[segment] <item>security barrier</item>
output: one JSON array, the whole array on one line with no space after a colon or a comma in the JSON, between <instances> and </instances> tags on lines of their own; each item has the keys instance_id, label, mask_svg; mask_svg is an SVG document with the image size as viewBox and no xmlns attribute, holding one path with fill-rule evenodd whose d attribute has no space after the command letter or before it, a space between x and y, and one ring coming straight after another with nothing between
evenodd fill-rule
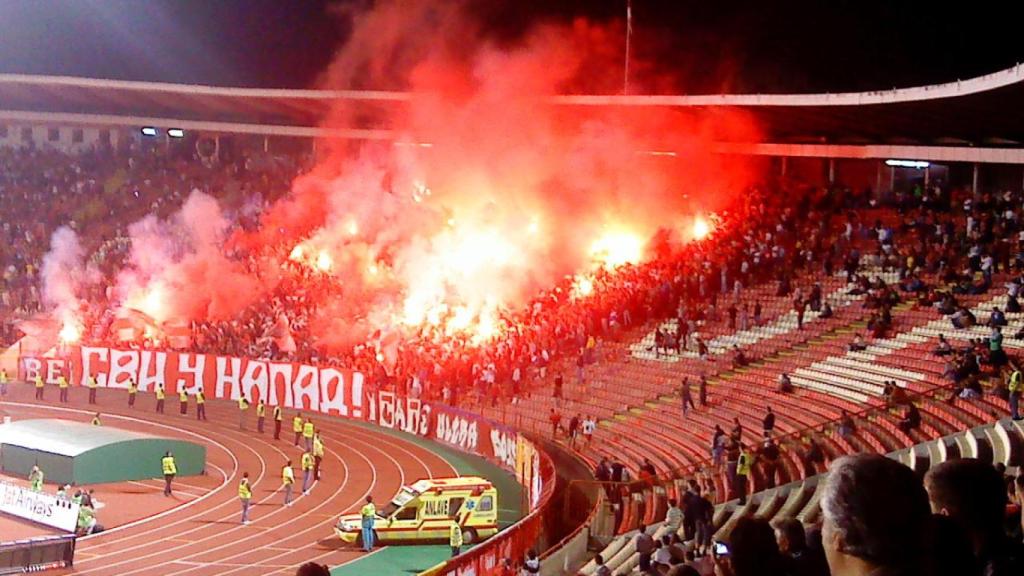
<instances>
[{"instance_id":1,"label":"security barrier","mask_svg":"<svg viewBox=\"0 0 1024 576\"><path fill-rule=\"evenodd\" d=\"M51 569L72 567L76 540L74 535L60 535L35 538L4 543L0 543L0 575L18 574L41 571Z\"/></svg>"}]
</instances>

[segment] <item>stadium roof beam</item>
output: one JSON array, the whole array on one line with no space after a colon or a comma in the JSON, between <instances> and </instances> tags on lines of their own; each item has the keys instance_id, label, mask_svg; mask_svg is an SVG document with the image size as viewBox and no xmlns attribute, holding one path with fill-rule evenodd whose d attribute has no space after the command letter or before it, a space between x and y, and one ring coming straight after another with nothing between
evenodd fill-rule
<instances>
[{"instance_id":1,"label":"stadium roof beam","mask_svg":"<svg viewBox=\"0 0 1024 576\"><path fill-rule=\"evenodd\" d=\"M565 95L553 97L555 104L573 107L601 107L646 106L699 111L724 106L747 112L760 125L763 141L775 143L862 143L866 145L913 144L996 146L1019 147L1024 140L1024 113L1019 104L1024 98L1024 66L1016 66L972 79L928 86L868 92L820 94L648 95ZM342 133L386 133L388 113L394 106L405 106L416 94L394 91L257 89L10 74L0 74L0 109L12 112L74 114L108 119L108 125L121 126L131 123L130 118L165 118L179 126L186 122L242 126L223 131L268 134L281 133L273 130L254 131L254 125L277 126L292 133L315 134L336 100L347 100L362 124Z\"/></svg>"}]
</instances>

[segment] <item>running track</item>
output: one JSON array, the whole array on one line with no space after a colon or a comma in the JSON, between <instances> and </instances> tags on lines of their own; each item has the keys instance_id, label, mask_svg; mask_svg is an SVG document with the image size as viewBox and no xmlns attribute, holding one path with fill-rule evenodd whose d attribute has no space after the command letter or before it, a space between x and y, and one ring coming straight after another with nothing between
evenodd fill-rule
<instances>
[{"instance_id":1,"label":"running track","mask_svg":"<svg viewBox=\"0 0 1024 576\"><path fill-rule=\"evenodd\" d=\"M280 469L290 457L296 470L297 488L301 484L300 449L293 446L290 422L294 412L286 411L281 441L273 441L272 421L268 419L265 435L255 432L255 409L249 409L248 433L238 430L238 410L234 402L207 401L208 422L196 422L193 402L187 416L179 415L177 399L168 396L166 415L155 414L155 396L141 393L134 409L128 409L125 391L100 389L98 407L86 406L86 389L72 388L70 405L56 405L57 390L48 386L46 403L30 400L33 391L29 385L15 385L3 405L15 418L54 417L88 421L96 410L103 412L104 425L178 437L184 435L207 445L208 473L223 479L218 487L171 510L78 541L74 574L97 576L176 576L292 574L297 566L310 560L336 567L366 555L339 541L332 532L338 515L357 510L368 493L379 503L388 501L401 486L421 478L458 475L453 466L439 456L414 443L384 434L379 434L337 418L313 414L313 420L325 438L326 450L320 478L306 497L295 489L292 507L282 507ZM241 526L237 484L246 470L254 487L249 525ZM127 502L107 502L110 507L132 505Z\"/></svg>"}]
</instances>

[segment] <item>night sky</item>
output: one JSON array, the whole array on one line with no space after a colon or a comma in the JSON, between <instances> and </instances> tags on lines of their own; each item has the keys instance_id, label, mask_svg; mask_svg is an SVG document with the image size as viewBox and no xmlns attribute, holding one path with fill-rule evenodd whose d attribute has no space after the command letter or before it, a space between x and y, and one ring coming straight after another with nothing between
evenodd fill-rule
<instances>
[{"instance_id":1,"label":"night sky","mask_svg":"<svg viewBox=\"0 0 1024 576\"><path fill-rule=\"evenodd\" d=\"M824 0L817 2L752 2L664 0L633 0L635 50L637 55L671 71L678 80L674 90L681 93L846 91L889 88L955 80L998 70L1024 60L1020 8L1007 10L1008 2L958 2L956 11L943 8L945 3ZM11 72L260 87L310 87L347 34L344 22L330 11L325 0L0 0L0 72ZM473 11L498 38L511 40L536 21L568 21L575 17L623 23L626 0L481 0L470 3Z\"/></svg>"}]
</instances>

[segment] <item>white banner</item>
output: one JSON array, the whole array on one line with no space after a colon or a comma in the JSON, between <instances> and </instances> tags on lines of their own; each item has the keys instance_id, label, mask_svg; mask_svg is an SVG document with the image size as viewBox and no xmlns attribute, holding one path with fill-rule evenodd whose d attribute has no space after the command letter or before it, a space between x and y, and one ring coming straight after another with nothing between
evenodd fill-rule
<instances>
[{"instance_id":1,"label":"white banner","mask_svg":"<svg viewBox=\"0 0 1024 576\"><path fill-rule=\"evenodd\" d=\"M53 494L40 493L12 484L0 482L0 511L11 515L70 532L75 532L77 526L79 511L79 505L69 500L59 499Z\"/></svg>"}]
</instances>

